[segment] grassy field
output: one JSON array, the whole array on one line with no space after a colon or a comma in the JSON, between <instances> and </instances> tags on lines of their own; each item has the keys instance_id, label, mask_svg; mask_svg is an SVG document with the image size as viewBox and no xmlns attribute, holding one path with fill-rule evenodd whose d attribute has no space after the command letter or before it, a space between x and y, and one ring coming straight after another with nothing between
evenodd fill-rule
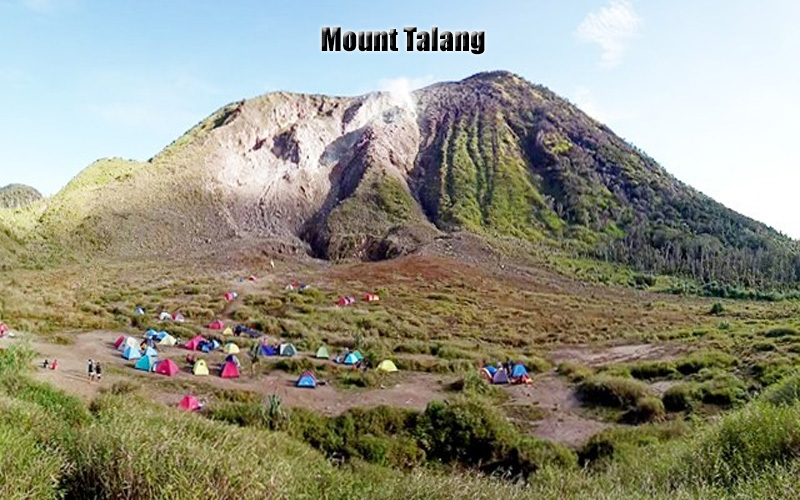
<instances>
[{"instance_id":1,"label":"grassy field","mask_svg":"<svg viewBox=\"0 0 800 500\"><path fill-rule=\"evenodd\" d=\"M19 343L0 353L0 443L18 443L0 447L0 491L8 498L197 498L211 494L223 498L495 498L498 494L524 498L782 498L798 495L793 477L800 469L795 460L799 411L796 367L800 350L799 303L708 299L583 283L543 269L517 270L458 264L441 257L410 257L382 263L329 266L317 263L278 262L274 270L266 262L194 262L166 268L157 262L34 270L10 270L0 274L0 317L17 329L69 350L79 332L98 330L139 335L152 325L187 340L215 317L246 325L313 352L319 344L360 349L372 362L391 357L405 373L444 374L455 380L444 402L431 401L423 411L387 407L355 408L325 417L303 408L285 408L280 399L253 392L198 385L191 388L210 396L204 415L184 415L153 399L150 388L181 394L187 387L166 379L150 386L134 376L88 399L63 393L28 374L35 354ZM515 394L485 384L476 374L478 366L508 358L527 363L536 381L557 378L575 398L581 418L602 422L607 428L579 446L566 447L534 437L528 431L551 410L514 400ZM340 391L378 390L387 382L375 376L313 364L302 358L258 363L257 373L296 373L309 368L329 377ZM379 292L382 302L343 308L333 306L337 296ZM161 310L184 313L187 323L163 325L153 319ZM311 285L303 292L284 290L293 281ZM229 304L221 296L234 289L241 297ZM137 305L148 310L144 318L132 314ZM126 370L114 367L112 374L127 378ZM255 283L242 279L256 273Z\"/></svg>"}]
</instances>

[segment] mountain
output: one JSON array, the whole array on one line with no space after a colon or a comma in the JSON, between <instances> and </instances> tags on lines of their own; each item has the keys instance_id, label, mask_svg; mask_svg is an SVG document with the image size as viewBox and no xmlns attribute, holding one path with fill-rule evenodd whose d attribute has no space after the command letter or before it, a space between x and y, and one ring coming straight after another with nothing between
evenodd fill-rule
<instances>
[{"instance_id":1,"label":"mountain","mask_svg":"<svg viewBox=\"0 0 800 500\"><path fill-rule=\"evenodd\" d=\"M0 187L0 208L21 208L42 199L41 193L34 188L29 186L18 184L11 184L4 187Z\"/></svg>"},{"instance_id":2,"label":"mountain","mask_svg":"<svg viewBox=\"0 0 800 500\"><path fill-rule=\"evenodd\" d=\"M46 242L79 252L124 257L147 255L165 256L243 248L310 254L334 260L343 258L382 259L410 252L446 233L460 231L546 242L570 252L621 262L641 270L687 274L706 281L720 280L752 285L795 283L800 277L797 244L768 227L732 211L673 178L652 159L554 93L508 72L481 73L459 82L439 83L410 94L375 93L357 97L331 97L280 92L230 104L213 114L145 163L116 159L100 160L86 169L53 198L26 208L12 225L15 237L29 244Z\"/></svg>"}]
</instances>

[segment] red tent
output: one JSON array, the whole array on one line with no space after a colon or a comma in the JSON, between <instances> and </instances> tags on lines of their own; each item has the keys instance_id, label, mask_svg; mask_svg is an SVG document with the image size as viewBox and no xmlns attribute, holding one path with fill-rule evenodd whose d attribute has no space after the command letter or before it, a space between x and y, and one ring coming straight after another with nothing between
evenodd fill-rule
<instances>
[{"instance_id":1,"label":"red tent","mask_svg":"<svg viewBox=\"0 0 800 500\"><path fill-rule=\"evenodd\" d=\"M192 396L188 395L183 397L179 404L179 408L183 410L190 411L194 411L200 408L201 406L197 399Z\"/></svg>"},{"instance_id":2,"label":"red tent","mask_svg":"<svg viewBox=\"0 0 800 500\"><path fill-rule=\"evenodd\" d=\"M380 301L380 297L376 294L371 294L369 293L365 295L364 300L364 301L369 302L378 302Z\"/></svg>"},{"instance_id":3,"label":"red tent","mask_svg":"<svg viewBox=\"0 0 800 500\"><path fill-rule=\"evenodd\" d=\"M114 343L114 347L118 349L122 344L125 340L125 336L120 336Z\"/></svg>"},{"instance_id":4,"label":"red tent","mask_svg":"<svg viewBox=\"0 0 800 500\"><path fill-rule=\"evenodd\" d=\"M199 336L197 336L193 338L185 344L185 348L189 350L197 350L199 346L200 343L205 341L204 337L197 335Z\"/></svg>"},{"instance_id":5,"label":"red tent","mask_svg":"<svg viewBox=\"0 0 800 500\"><path fill-rule=\"evenodd\" d=\"M227 361L223 366L221 374L221 378L239 378L239 371L236 363L232 361Z\"/></svg>"},{"instance_id":6,"label":"red tent","mask_svg":"<svg viewBox=\"0 0 800 500\"><path fill-rule=\"evenodd\" d=\"M223 330L225 326L224 322L220 320L215 320L207 326L208 329L215 330Z\"/></svg>"},{"instance_id":7,"label":"red tent","mask_svg":"<svg viewBox=\"0 0 800 500\"><path fill-rule=\"evenodd\" d=\"M248 279L249 281L253 282L257 280L257 277L255 275L251 275Z\"/></svg>"},{"instance_id":8,"label":"red tent","mask_svg":"<svg viewBox=\"0 0 800 500\"><path fill-rule=\"evenodd\" d=\"M9 328L5 323L1 322L0 323L0 336L2 336L9 332Z\"/></svg>"},{"instance_id":9,"label":"red tent","mask_svg":"<svg viewBox=\"0 0 800 500\"><path fill-rule=\"evenodd\" d=\"M164 360L159 362L156 366L155 372L164 375L169 376L173 376L178 373L179 369L177 365L173 361L169 359Z\"/></svg>"},{"instance_id":10,"label":"red tent","mask_svg":"<svg viewBox=\"0 0 800 500\"><path fill-rule=\"evenodd\" d=\"M351 297L341 297L337 300L336 305L339 306L347 306L351 305L355 303L355 298Z\"/></svg>"},{"instance_id":11,"label":"red tent","mask_svg":"<svg viewBox=\"0 0 800 500\"><path fill-rule=\"evenodd\" d=\"M239 295L235 292L228 292L224 294L224 297L226 301L231 302L237 298L238 296Z\"/></svg>"}]
</instances>

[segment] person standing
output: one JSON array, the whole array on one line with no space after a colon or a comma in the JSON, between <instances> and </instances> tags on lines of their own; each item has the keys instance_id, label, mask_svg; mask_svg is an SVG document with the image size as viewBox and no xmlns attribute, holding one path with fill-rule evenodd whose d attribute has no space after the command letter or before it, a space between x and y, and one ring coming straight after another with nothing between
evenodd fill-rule
<instances>
[{"instance_id":1,"label":"person standing","mask_svg":"<svg viewBox=\"0 0 800 500\"><path fill-rule=\"evenodd\" d=\"M99 361L98 360L95 364L94 370L96 378L98 382L101 380L102 374L102 370L101 365Z\"/></svg>"},{"instance_id":2,"label":"person standing","mask_svg":"<svg viewBox=\"0 0 800 500\"><path fill-rule=\"evenodd\" d=\"M90 382L94 380L94 363L92 359L89 359L87 365L87 372L88 378Z\"/></svg>"}]
</instances>

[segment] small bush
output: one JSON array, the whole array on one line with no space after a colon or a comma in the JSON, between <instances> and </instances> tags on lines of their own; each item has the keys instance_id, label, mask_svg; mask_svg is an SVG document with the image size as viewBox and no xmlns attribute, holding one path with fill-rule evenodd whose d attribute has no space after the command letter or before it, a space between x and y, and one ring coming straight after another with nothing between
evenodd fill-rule
<instances>
[{"instance_id":1,"label":"small bush","mask_svg":"<svg viewBox=\"0 0 800 500\"><path fill-rule=\"evenodd\" d=\"M719 315L724 313L725 311L724 306L719 302L715 302L712 306L709 312L709 314L714 315Z\"/></svg>"},{"instance_id":2,"label":"small bush","mask_svg":"<svg viewBox=\"0 0 800 500\"><path fill-rule=\"evenodd\" d=\"M725 368L736 364L736 359L729 355L720 351L708 350L701 350L693 353L675 362L675 367L677 371L684 375L688 375L696 373L705 368L710 368L714 367Z\"/></svg>"},{"instance_id":3,"label":"small bush","mask_svg":"<svg viewBox=\"0 0 800 500\"><path fill-rule=\"evenodd\" d=\"M637 424L662 420L665 415L665 407L661 399L654 396L647 396L637 400L635 405L624 414L623 420L629 423Z\"/></svg>"},{"instance_id":4,"label":"small bush","mask_svg":"<svg viewBox=\"0 0 800 500\"><path fill-rule=\"evenodd\" d=\"M700 398L700 392L698 386L693 383L680 383L671 387L665 391L662 397L662 401L665 409L672 412L687 411L692 410L697 402Z\"/></svg>"},{"instance_id":5,"label":"small bush","mask_svg":"<svg viewBox=\"0 0 800 500\"><path fill-rule=\"evenodd\" d=\"M649 380L669 377L675 375L677 371L674 363L669 361L643 361L630 365L629 368L630 374L635 378L643 380Z\"/></svg>"},{"instance_id":6,"label":"small bush","mask_svg":"<svg viewBox=\"0 0 800 500\"><path fill-rule=\"evenodd\" d=\"M788 336L795 336L799 334L795 329L786 327L781 327L779 328L775 328L767 331L764 336L768 338L776 338Z\"/></svg>"},{"instance_id":7,"label":"small bush","mask_svg":"<svg viewBox=\"0 0 800 500\"><path fill-rule=\"evenodd\" d=\"M580 382L591 376L594 373L592 369L576 363L566 361L559 364L556 371L561 375L566 377L573 382Z\"/></svg>"},{"instance_id":8,"label":"small bush","mask_svg":"<svg viewBox=\"0 0 800 500\"><path fill-rule=\"evenodd\" d=\"M604 375L595 375L587 378L581 382L578 388L578 393L581 399L590 404L615 408L634 407L639 400L652 395L648 386L638 380Z\"/></svg>"}]
</instances>

